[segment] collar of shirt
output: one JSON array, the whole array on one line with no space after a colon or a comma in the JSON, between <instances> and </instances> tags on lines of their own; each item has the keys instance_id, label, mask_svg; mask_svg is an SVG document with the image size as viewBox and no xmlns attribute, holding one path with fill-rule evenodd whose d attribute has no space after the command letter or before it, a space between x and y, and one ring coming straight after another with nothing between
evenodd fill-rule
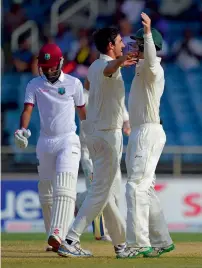
<instances>
[{"instance_id":1,"label":"collar of shirt","mask_svg":"<svg viewBox=\"0 0 202 268\"><path fill-rule=\"evenodd\" d=\"M61 82L65 81L64 80L64 74L62 70L61 73L57 81L55 82L56 84L58 80ZM48 82L49 82L46 77L45 75L41 76Z\"/></svg>"},{"instance_id":2,"label":"collar of shirt","mask_svg":"<svg viewBox=\"0 0 202 268\"><path fill-rule=\"evenodd\" d=\"M105 54L100 54L100 59L103 59L108 61L115 60L109 56Z\"/></svg>"}]
</instances>

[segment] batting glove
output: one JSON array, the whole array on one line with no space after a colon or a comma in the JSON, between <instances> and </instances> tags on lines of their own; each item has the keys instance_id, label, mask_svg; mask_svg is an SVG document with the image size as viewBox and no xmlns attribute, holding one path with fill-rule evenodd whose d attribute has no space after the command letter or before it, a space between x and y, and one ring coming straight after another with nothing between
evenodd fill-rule
<instances>
[{"instance_id":1,"label":"batting glove","mask_svg":"<svg viewBox=\"0 0 202 268\"><path fill-rule=\"evenodd\" d=\"M14 133L15 139L15 143L17 147L24 149L28 146L28 139L31 135L31 131L29 129L25 129L24 128L16 130L15 135Z\"/></svg>"}]
</instances>

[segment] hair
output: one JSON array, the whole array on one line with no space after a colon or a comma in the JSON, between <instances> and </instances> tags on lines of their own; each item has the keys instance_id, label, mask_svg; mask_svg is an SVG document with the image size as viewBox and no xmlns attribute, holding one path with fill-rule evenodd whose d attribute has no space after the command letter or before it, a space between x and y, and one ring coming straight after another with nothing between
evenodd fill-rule
<instances>
[{"instance_id":1,"label":"hair","mask_svg":"<svg viewBox=\"0 0 202 268\"><path fill-rule=\"evenodd\" d=\"M115 44L115 40L116 38L120 33L118 29L114 27L109 27L107 28L103 28L98 30L93 33L93 37L95 45L97 49L100 53L105 54L107 52L107 48L110 42L114 45Z\"/></svg>"}]
</instances>

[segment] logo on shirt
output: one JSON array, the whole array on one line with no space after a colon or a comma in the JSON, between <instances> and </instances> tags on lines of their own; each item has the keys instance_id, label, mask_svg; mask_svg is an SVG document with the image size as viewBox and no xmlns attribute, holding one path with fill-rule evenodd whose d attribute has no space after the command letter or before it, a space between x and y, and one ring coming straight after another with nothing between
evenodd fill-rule
<instances>
[{"instance_id":1,"label":"logo on shirt","mask_svg":"<svg viewBox=\"0 0 202 268\"><path fill-rule=\"evenodd\" d=\"M135 158L141 158L143 157L139 155L135 155Z\"/></svg>"},{"instance_id":2,"label":"logo on shirt","mask_svg":"<svg viewBox=\"0 0 202 268\"><path fill-rule=\"evenodd\" d=\"M65 88L63 87L59 88L58 89L58 94L62 95L65 94Z\"/></svg>"},{"instance_id":3,"label":"logo on shirt","mask_svg":"<svg viewBox=\"0 0 202 268\"><path fill-rule=\"evenodd\" d=\"M49 92L49 90L47 89L38 89L42 92Z\"/></svg>"},{"instance_id":4,"label":"logo on shirt","mask_svg":"<svg viewBox=\"0 0 202 268\"><path fill-rule=\"evenodd\" d=\"M51 57L49 53L46 53L44 56L45 61L46 60L50 60L50 56Z\"/></svg>"}]
</instances>

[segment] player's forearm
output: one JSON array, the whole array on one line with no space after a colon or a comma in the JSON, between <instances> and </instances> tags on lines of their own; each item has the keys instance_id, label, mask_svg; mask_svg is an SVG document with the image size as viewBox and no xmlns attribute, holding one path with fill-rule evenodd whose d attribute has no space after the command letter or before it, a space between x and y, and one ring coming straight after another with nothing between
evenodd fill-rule
<instances>
[{"instance_id":1,"label":"player's forearm","mask_svg":"<svg viewBox=\"0 0 202 268\"><path fill-rule=\"evenodd\" d=\"M87 78L86 78L84 82L84 87L88 92L90 88L90 83Z\"/></svg>"},{"instance_id":2,"label":"player's forearm","mask_svg":"<svg viewBox=\"0 0 202 268\"><path fill-rule=\"evenodd\" d=\"M78 111L79 118L81 121L86 120L86 108L84 107L80 107L82 108L77 108L77 113Z\"/></svg>"},{"instance_id":3,"label":"player's forearm","mask_svg":"<svg viewBox=\"0 0 202 268\"><path fill-rule=\"evenodd\" d=\"M103 72L105 76L109 76L116 72L118 69L123 64L125 60L125 59L123 56L115 60L110 61L106 67L105 66L104 72Z\"/></svg>"},{"instance_id":4,"label":"player's forearm","mask_svg":"<svg viewBox=\"0 0 202 268\"><path fill-rule=\"evenodd\" d=\"M151 32L147 34L144 34L144 57L145 59L151 67L155 65L156 59L156 50L152 36L152 33Z\"/></svg>"},{"instance_id":5,"label":"player's forearm","mask_svg":"<svg viewBox=\"0 0 202 268\"><path fill-rule=\"evenodd\" d=\"M26 129L28 128L31 117L31 114L27 111L23 111L20 118L20 128L24 128Z\"/></svg>"}]
</instances>

